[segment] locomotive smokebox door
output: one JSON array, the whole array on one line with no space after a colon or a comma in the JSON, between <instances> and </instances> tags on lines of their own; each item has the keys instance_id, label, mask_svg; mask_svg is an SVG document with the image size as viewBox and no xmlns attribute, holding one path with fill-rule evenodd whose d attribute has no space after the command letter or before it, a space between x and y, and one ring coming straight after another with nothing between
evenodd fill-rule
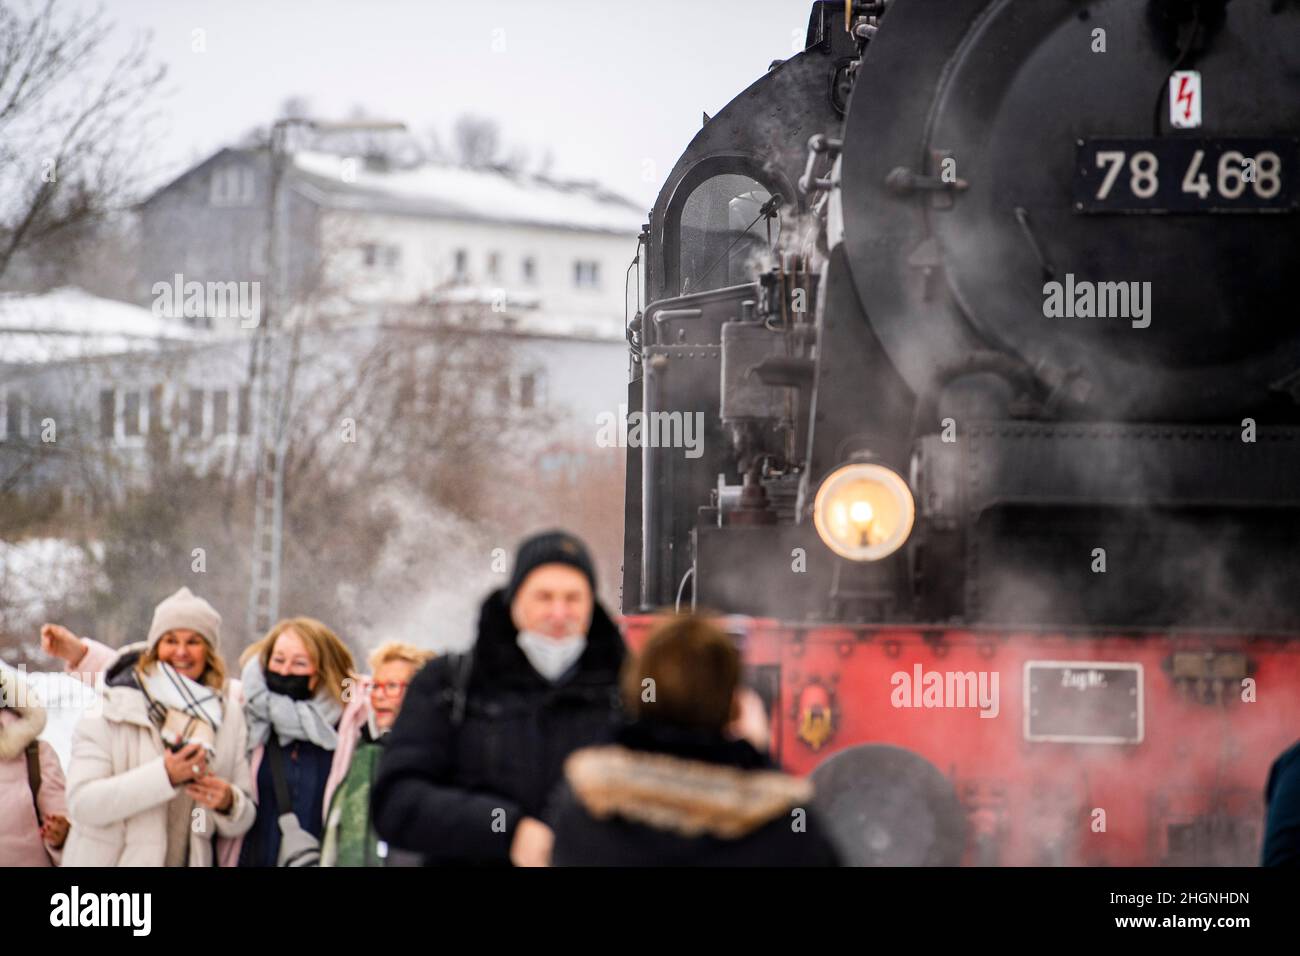
<instances>
[{"instance_id":1,"label":"locomotive smokebox door","mask_svg":"<svg viewBox=\"0 0 1300 956\"><path fill-rule=\"evenodd\" d=\"M811 776L815 789L814 802L847 864L857 866L953 866L960 863L965 849L967 826L966 815L949 780L932 764L917 754L897 747L875 744L847 748L821 763Z\"/></svg>"},{"instance_id":2,"label":"locomotive smokebox door","mask_svg":"<svg viewBox=\"0 0 1300 956\"><path fill-rule=\"evenodd\" d=\"M1059 405L1066 414L1116 421L1225 421L1270 403L1272 385L1300 369L1300 325L1294 321L1293 265L1300 260L1299 165L1296 142L1300 108L1293 78L1300 67L1300 13L1292 3L1010 2L893 3L859 68L844 127L841 161L844 238L857 292L880 342L914 392L925 392L931 372L984 348L1022 359L1050 391L1066 375L1080 386ZM898 190L902 166L915 183L933 174L927 159L938 151L953 162L952 177L969 185L950 192L951 208L935 208L926 189ZM1195 69L1201 81L1178 88L1189 123L1202 99L1198 128L1171 128L1167 88L1174 69ZM1083 306L1059 314L1052 304L1053 283L1075 289ZM1180 57L1189 30L1175 20L1195 8L1204 11L1193 50ZM1092 30L1106 29L1110 51L1093 52ZM1103 288L1116 309L1096 309L1088 299Z\"/></svg>"}]
</instances>

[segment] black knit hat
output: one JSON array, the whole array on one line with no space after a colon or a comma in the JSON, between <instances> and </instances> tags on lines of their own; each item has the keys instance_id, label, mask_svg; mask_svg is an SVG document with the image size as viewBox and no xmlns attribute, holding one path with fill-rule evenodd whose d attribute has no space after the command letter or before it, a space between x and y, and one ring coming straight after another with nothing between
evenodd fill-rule
<instances>
[{"instance_id":1,"label":"black knit hat","mask_svg":"<svg viewBox=\"0 0 1300 956\"><path fill-rule=\"evenodd\" d=\"M585 544L575 536L559 530L551 530L533 536L523 541L519 546L505 597L507 602L511 602L528 574L539 566L555 563L565 564L575 568L586 576L594 594L596 589L595 570L591 556Z\"/></svg>"}]
</instances>

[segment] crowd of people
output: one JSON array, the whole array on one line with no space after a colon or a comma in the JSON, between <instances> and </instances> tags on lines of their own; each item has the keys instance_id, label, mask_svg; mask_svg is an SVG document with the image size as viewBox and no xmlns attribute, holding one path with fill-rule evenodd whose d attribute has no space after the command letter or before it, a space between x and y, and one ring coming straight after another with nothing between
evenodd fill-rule
<instances>
[{"instance_id":1,"label":"crowd of people","mask_svg":"<svg viewBox=\"0 0 1300 956\"><path fill-rule=\"evenodd\" d=\"M222 655L222 615L185 586L158 603L144 640L116 649L52 623L41 628L41 644L70 674L99 688L99 704L80 717L65 778L55 750L39 739L46 714L14 673L6 673L0 729L0 865L135 866L651 865L836 865L840 859L811 807L811 784L777 769L766 755L768 732L763 705L740 681L741 663L732 640L709 619L687 615L663 617L638 655L629 654L616 624L597 600L595 567L584 543L568 533L552 530L520 544L508 584L483 601L475 640L467 652L440 656L406 643L386 642L369 655L369 674L360 674L348 645L325 624L305 616L282 620L240 656L237 677Z\"/></svg>"},{"instance_id":2,"label":"crowd of people","mask_svg":"<svg viewBox=\"0 0 1300 956\"><path fill-rule=\"evenodd\" d=\"M630 655L617 626L596 598L595 569L587 548L573 535L553 530L521 543L508 583L483 601L475 640L466 653L442 655L394 640L375 648L362 675L346 643L322 622L304 616L283 620L240 655L237 677L223 655L221 614L184 586L157 604L144 640L116 649L52 623L41 628L40 645L72 675L99 688L98 701L76 724L66 778L56 751L41 736L47 713L16 671L0 672L0 866L794 865L833 866L841 861L811 805L811 783L779 771L766 756L769 733L763 704L741 681L741 662L733 641L711 619L690 615L664 616L636 655ZM1297 744L1275 762L1266 785L1265 865L1300 865L1300 748Z\"/></svg>"}]
</instances>

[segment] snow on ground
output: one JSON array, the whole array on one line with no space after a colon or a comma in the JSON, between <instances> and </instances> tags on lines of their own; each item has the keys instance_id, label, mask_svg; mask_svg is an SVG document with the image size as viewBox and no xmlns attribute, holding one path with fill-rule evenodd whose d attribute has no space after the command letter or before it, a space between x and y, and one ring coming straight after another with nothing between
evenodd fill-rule
<instances>
[{"instance_id":1,"label":"snow on ground","mask_svg":"<svg viewBox=\"0 0 1300 956\"><path fill-rule=\"evenodd\" d=\"M119 301L98 297L74 287L65 287L45 293L29 295L6 293L0 294L0 364L19 365L82 359L101 355L155 350L164 345L208 340L212 334L188 327L177 321L154 315L151 310Z\"/></svg>"},{"instance_id":2,"label":"snow on ground","mask_svg":"<svg viewBox=\"0 0 1300 956\"><path fill-rule=\"evenodd\" d=\"M506 222L632 234L639 233L646 212L637 204L590 184L566 183L524 174L432 164L406 169L373 170L354 159L332 154L304 151L293 155L296 168L326 183L337 204L345 205L348 193L363 197L385 197L442 215Z\"/></svg>"}]
</instances>

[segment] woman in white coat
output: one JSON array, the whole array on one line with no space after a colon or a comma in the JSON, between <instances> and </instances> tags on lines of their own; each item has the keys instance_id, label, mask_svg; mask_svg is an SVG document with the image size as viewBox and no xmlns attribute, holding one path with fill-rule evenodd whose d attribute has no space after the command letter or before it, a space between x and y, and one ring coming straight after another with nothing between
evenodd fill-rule
<instances>
[{"instance_id":1,"label":"woman in white coat","mask_svg":"<svg viewBox=\"0 0 1300 956\"><path fill-rule=\"evenodd\" d=\"M75 727L67 781L67 802L72 825L63 860L63 866L214 866L216 839L237 839L249 829L256 815L246 751L247 732L238 698L225 677L225 665L219 653L220 615L205 601L183 587L156 607L147 642L125 647L105 671L100 712L88 712Z\"/></svg>"}]
</instances>

